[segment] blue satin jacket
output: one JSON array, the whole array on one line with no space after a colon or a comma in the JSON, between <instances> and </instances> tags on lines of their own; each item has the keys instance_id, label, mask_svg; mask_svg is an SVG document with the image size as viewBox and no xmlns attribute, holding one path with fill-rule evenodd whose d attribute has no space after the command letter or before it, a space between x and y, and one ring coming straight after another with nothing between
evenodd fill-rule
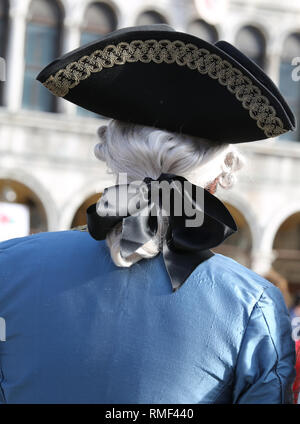
<instances>
[{"instance_id":1,"label":"blue satin jacket","mask_svg":"<svg viewBox=\"0 0 300 424\"><path fill-rule=\"evenodd\" d=\"M0 341L0 403L242 403L289 403L294 374L295 355L289 316L279 290L263 278L226 256L216 254L197 267L180 289L173 294L161 254L150 260L143 260L129 268L119 268L114 265L105 242L97 242L87 232L74 231L37 234L0 243L0 315L6 323L6 341Z\"/></svg>"}]
</instances>

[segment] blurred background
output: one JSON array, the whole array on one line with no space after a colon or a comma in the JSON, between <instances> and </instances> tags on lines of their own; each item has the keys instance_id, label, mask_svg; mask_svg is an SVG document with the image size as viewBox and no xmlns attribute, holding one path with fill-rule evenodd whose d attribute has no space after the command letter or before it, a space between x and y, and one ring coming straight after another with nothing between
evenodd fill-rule
<instances>
[{"instance_id":1,"label":"blurred background","mask_svg":"<svg viewBox=\"0 0 300 424\"><path fill-rule=\"evenodd\" d=\"M300 114L300 73L296 68L298 56L300 65L300 0L185 0L111 0L100 1L76 0L0 0L0 56L6 60L6 81L0 83L0 240L45 231L66 230L85 223L85 211L90 204L96 202L105 187L114 183L105 166L93 157L93 148L96 143L96 130L105 120L50 94L35 78L41 69L56 57L81 45L98 39L107 33L122 27L166 22L177 30L191 33L212 43L222 39L235 45L262 67L280 88L298 119ZM231 237L215 251L231 257L262 275L280 287L289 306L294 307L294 314L300 314L300 234L300 129L272 140L239 145L248 162L233 190L226 191L221 189L216 193L225 203L238 224L239 232ZM299 78L292 78L293 69Z\"/></svg>"}]
</instances>

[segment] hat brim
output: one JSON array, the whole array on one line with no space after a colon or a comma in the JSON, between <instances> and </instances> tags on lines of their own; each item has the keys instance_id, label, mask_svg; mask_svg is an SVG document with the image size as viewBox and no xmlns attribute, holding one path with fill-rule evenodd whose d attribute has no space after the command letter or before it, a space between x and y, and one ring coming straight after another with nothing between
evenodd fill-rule
<instances>
[{"instance_id":1,"label":"hat brim","mask_svg":"<svg viewBox=\"0 0 300 424\"><path fill-rule=\"evenodd\" d=\"M175 31L166 25L144 27L135 27L114 32L100 40L75 50L48 65L37 77L52 93L95 113L114 119L145 125L205 138L217 143L241 143L277 136L295 128L293 114L275 86L258 66L247 66L244 60L239 60L238 50L234 50L234 55L222 45L213 45L191 35Z\"/></svg>"}]
</instances>

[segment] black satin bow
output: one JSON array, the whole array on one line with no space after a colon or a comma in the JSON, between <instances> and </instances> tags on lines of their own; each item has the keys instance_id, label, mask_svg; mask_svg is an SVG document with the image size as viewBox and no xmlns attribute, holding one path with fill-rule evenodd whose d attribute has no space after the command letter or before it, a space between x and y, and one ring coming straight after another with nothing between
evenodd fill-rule
<instances>
[{"instance_id":1,"label":"black satin bow","mask_svg":"<svg viewBox=\"0 0 300 424\"><path fill-rule=\"evenodd\" d=\"M148 177L143 180L143 184L137 190L130 193L129 184L119 185L106 188L99 202L90 206L87 210L87 221L89 234L96 240L104 240L108 232L117 224L122 221L122 231L120 248L122 257L126 258L151 239L155 234L165 206L162 201L162 196L152 196L153 190L152 182L157 181L161 183L165 181L172 185L168 204L167 231L162 243L162 252L165 265L171 281L173 290L178 289L199 264L214 255L209 249L217 246L237 230L236 223L226 207L219 199L203 188L192 184L183 177L171 174L162 174L156 181ZM190 213L187 215L182 202L182 213L178 216L175 205L176 199L178 204L178 195L184 203L184 196L194 211L201 215L203 221L201 226L191 227L186 226L187 221L192 219ZM179 190L187 183L190 190ZM130 214L132 205L137 205L135 212ZM122 201L122 196L127 196L128 204ZM201 194L201 202L197 195Z\"/></svg>"}]
</instances>

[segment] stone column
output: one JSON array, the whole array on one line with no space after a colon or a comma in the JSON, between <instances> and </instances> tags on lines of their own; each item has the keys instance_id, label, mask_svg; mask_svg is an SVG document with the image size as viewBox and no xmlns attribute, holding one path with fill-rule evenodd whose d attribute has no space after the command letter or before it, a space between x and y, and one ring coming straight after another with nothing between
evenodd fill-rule
<instances>
[{"instance_id":1,"label":"stone column","mask_svg":"<svg viewBox=\"0 0 300 424\"><path fill-rule=\"evenodd\" d=\"M268 68L266 70L268 74L275 84L279 86L280 78L280 69L281 57L280 53L277 49L270 52L267 51L267 56L266 56Z\"/></svg>"},{"instance_id":2,"label":"stone column","mask_svg":"<svg viewBox=\"0 0 300 424\"><path fill-rule=\"evenodd\" d=\"M168 15L166 15L170 25L174 27L178 31L186 32L187 28L188 20L189 15L191 14L191 9L192 11L194 6L184 0L169 0L165 6L168 11Z\"/></svg>"},{"instance_id":3,"label":"stone column","mask_svg":"<svg viewBox=\"0 0 300 424\"><path fill-rule=\"evenodd\" d=\"M274 251L267 251L253 250L251 254L251 269L257 273L258 274L263 276L264 275L269 271L272 265L272 264L276 258L276 255Z\"/></svg>"},{"instance_id":4,"label":"stone column","mask_svg":"<svg viewBox=\"0 0 300 424\"><path fill-rule=\"evenodd\" d=\"M282 50L282 46L283 40L278 35L275 29L278 24L276 19L270 29L270 38L268 44L267 42L266 51L267 68L266 70L271 79L273 80L276 85L279 85L280 79L280 67Z\"/></svg>"},{"instance_id":5,"label":"stone column","mask_svg":"<svg viewBox=\"0 0 300 424\"><path fill-rule=\"evenodd\" d=\"M25 54L24 54L26 30L26 17L29 1L27 0L20 2L16 0L11 0L11 3L9 13L9 39L7 53L7 70L5 88L5 103L10 111L15 112L21 108L23 91L24 74L25 64Z\"/></svg>"}]
</instances>

